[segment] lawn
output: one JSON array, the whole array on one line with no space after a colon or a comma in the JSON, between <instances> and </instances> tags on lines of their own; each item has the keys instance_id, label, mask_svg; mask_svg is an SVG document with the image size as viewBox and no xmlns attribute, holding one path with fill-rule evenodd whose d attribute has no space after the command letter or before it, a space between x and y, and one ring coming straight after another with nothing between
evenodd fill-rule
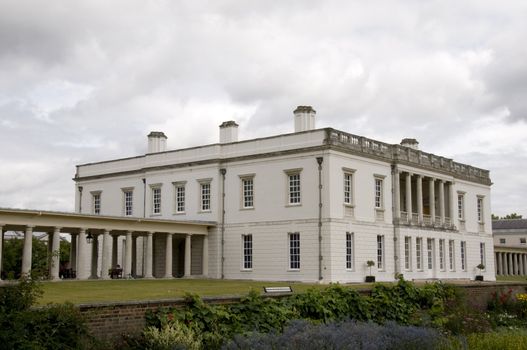
<instances>
[{"instance_id":1,"label":"lawn","mask_svg":"<svg viewBox=\"0 0 527 350\"><path fill-rule=\"evenodd\" d=\"M527 276L519 276L515 275L517 276L496 276L496 280L499 281L519 282L527 282Z\"/></svg>"},{"instance_id":2,"label":"lawn","mask_svg":"<svg viewBox=\"0 0 527 350\"><path fill-rule=\"evenodd\" d=\"M171 280L109 280L77 281L43 282L44 296L39 300L39 304L70 302L76 304L99 302L170 299L184 296L187 292L199 294L201 296L222 296L247 294L251 289L262 290L263 286L292 286L294 292L302 292L311 287L324 288L325 285L302 283L274 282L230 280L190 279L175 279Z\"/></svg>"}]
</instances>

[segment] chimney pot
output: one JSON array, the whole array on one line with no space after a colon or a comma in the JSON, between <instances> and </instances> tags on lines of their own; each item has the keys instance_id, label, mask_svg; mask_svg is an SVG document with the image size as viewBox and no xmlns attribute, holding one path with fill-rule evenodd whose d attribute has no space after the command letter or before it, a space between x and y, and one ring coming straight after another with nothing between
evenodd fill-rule
<instances>
[{"instance_id":1,"label":"chimney pot","mask_svg":"<svg viewBox=\"0 0 527 350\"><path fill-rule=\"evenodd\" d=\"M224 122L219 126L220 130L220 143L224 143L237 142L238 140L238 124L234 121L230 120L232 121L226 121Z\"/></svg>"},{"instance_id":2,"label":"chimney pot","mask_svg":"<svg viewBox=\"0 0 527 350\"><path fill-rule=\"evenodd\" d=\"M418 144L419 144L417 140L413 138L405 138L401 141L400 145L406 147L412 148L413 149L418 150Z\"/></svg>"},{"instance_id":3,"label":"chimney pot","mask_svg":"<svg viewBox=\"0 0 527 350\"><path fill-rule=\"evenodd\" d=\"M162 152L166 151L166 142L167 138L165 134L162 132L156 131L152 131L147 135L148 141L148 152L146 153L153 153Z\"/></svg>"},{"instance_id":4,"label":"chimney pot","mask_svg":"<svg viewBox=\"0 0 527 350\"><path fill-rule=\"evenodd\" d=\"M315 121L316 111L310 106L299 106L294 110L295 122L295 132L299 132L304 131L315 129Z\"/></svg>"}]
</instances>

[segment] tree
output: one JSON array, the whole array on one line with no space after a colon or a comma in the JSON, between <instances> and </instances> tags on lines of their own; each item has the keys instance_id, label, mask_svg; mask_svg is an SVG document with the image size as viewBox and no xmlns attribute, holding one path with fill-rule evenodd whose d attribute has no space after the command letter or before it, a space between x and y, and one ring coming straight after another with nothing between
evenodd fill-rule
<instances>
[{"instance_id":1,"label":"tree","mask_svg":"<svg viewBox=\"0 0 527 350\"><path fill-rule=\"evenodd\" d=\"M492 214L491 213L492 219L492 220L509 219L522 219L522 215L520 215L516 213L510 213L512 214L508 214L505 216L499 217L498 215Z\"/></svg>"},{"instance_id":2,"label":"tree","mask_svg":"<svg viewBox=\"0 0 527 350\"><path fill-rule=\"evenodd\" d=\"M24 239L9 239L4 241L4 245L2 267L2 278L8 278L12 279L19 278L21 273ZM33 237L32 248L32 272L41 277L48 277L49 263L50 258L48 251L48 246L46 242ZM61 264L69 261L70 257L70 242L65 241L61 241L60 246L60 260Z\"/></svg>"}]
</instances>

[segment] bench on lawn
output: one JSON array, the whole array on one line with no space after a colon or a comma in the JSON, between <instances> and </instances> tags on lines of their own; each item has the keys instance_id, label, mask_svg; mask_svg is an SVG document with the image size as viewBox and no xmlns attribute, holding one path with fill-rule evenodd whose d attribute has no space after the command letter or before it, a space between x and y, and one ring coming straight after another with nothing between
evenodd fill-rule
<instances>
[{"instance_id":1,"label":"bench on lawn","mask_svg":"<svg viewBox=\"0 0 527 350\"><path fill-rule=\"evenodd\" d=\"M272 287L263 287L266 294L277 293L292 293L293 291L291 287L292 286L276 286Z\"/></svg>"}]
</instances>

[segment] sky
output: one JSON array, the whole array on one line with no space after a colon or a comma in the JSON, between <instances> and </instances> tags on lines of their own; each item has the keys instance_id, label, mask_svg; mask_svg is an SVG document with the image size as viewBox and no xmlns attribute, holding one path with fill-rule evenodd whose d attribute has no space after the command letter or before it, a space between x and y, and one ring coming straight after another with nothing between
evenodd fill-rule
<instances>
[{"instance_id":1,"label":"sky","mask_svg":"<svg viewBox=\"0 0 527 350\"><path fill-rule=\"evenodd\" d=\"M417 138L421 150L490 170L492 183L491 212L501 216L514 212L527 216L527 20L527 1L428 1L333 1L295 0L273 1L181 1L111 0L48 1L2 0L0 4L0 207L69 211L74 210L74 172L77 164L145 154L149 130L166 132L169 150L218 142L218 125L229 119L238 122L240 140L293 132L293 111L297 105L312 105L317 112L317 127L330 127L390 143L399 143L404 137Z\"/></svg>"}]
</instances>

